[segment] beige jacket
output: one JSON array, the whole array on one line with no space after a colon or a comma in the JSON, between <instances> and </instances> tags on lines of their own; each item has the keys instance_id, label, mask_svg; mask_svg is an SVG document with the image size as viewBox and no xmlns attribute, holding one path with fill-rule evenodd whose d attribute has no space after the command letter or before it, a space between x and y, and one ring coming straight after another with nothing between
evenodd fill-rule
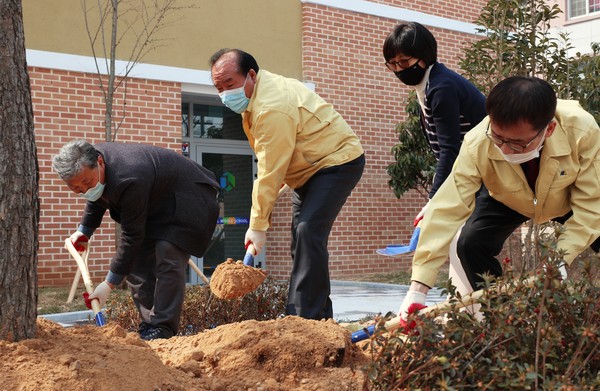
<instances>
[{"instance_id":1,"label":"beige jacket","mask_svg":"<svg viewBox=\"0 0 600 391\"><path fill-rule=\"evenodd\" d=\"M313 175L321 169L346 163L355 159L363 154L363 149L358 138L346 122L332 106L297 80L280 76L261 69L258 73L254 91L246 111L242 114L244 131L258 159L258 174L253 186L250 228L264 231L270 227L270 216L280 187L285 183L294 189L300 187Z\"/></svg>"},{"instance_id":2,"label":"beige jacket","mask_svg":"<svg viewBox=\"0 0 600 391\"><path fill-rule=\"evenodd\" d=\"M558 123L553 134L546 138L541 154L540 170L535 187L535 195L530 188L520 165L508 163L485 135L490 118L485 119L466 135L459 154L450 175L430 202L429 211L423 219L419 242L413 258L412 279L430 286L434 284L439 268L447 259L450 243L456 233L473 211L475 204L475 194L483 183L493 198L537 223L546 222L553 218L563 216L572 210L574 215L567 220L564 226L565 230L558 240L558 248L566 251L565 261L569 263L600 236L600 130L592 115L583 110L578 102L559 100L555 117Z\"/></svg>"}]
</instances>

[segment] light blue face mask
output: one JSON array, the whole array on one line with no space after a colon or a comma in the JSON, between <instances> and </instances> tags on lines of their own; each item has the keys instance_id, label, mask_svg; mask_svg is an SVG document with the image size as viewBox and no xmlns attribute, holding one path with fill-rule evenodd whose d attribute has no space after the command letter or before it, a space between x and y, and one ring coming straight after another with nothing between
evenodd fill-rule
<instances>
[{"instance_id":1,"label":"light blue face mask","mask_svg":"<svg viewBox=\"0 0 600 391\"><path fill-rule=\"evenodd\" d=\"M94 202L98 200L102 195L105 187L105 184L100 183L100 177L99 164L98 166L98 181L95 187L87 190L86 193L79 193L79 195L89 201Z\"/></svg>"},{"instance_id":2,"label":"light blue face mask","mask_svg":"<svg viewBox=\"0 0 600 391\"><path fill-rule=\"evenodd\" d=\"M227 90L219 93L222 103L227 107L233 111L239 114L243 113L246 109L249 103L250 99L246 97L244 89L247 79L248 74L245 80L243 86L238 88Z\"/></svg>"}]
</instances>

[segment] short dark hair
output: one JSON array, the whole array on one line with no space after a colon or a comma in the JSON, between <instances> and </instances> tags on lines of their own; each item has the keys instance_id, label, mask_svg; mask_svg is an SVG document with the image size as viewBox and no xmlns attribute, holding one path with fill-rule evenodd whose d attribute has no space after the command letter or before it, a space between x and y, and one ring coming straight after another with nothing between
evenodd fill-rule
<instances>
[{"instance_id":1,"label":"short dark hair","mask_svg":"<svg viewBox=\"0 0 600 391\"><path fill-rule=\"evenodd\" d=\"M423 60L429 66L437 61L437 41L431 32L424 26L416 22L409 22L411 23L397 25L385 39L383 47L383 55L386 61L395 57L400 53Z\"/></svg>"},{"instance_id":2,"label":"short dark hair","mask_svg":"<svg viewBox=\"0 0 600 391\"><path fill-rule=\"evenodd\" d=\"M235 49L223 48L214 53L209 60L209 64L211 69L218 60L224 55L228 53L235 53L240 73L247 75L250 69L253 69L257 74L259 70L259 67L254 57L248 53L239 49Z\"/></svg>"},{"instance_id":3,"label":"short dark hair","mask_svg":"<svg viewBox=\"0 0 600 391\"><path fill-rule=\"evenodd\" d=\"M540 129L547 125L553 118L555 114L557 102L557 98L555 92L549 83L536 77L516 76L512 76L503 80L493 87L488 96L486 102L486 110L492 121L499 126L511 126L523 121L532 125L534 129Z\"/></svg>"}]
</instances>

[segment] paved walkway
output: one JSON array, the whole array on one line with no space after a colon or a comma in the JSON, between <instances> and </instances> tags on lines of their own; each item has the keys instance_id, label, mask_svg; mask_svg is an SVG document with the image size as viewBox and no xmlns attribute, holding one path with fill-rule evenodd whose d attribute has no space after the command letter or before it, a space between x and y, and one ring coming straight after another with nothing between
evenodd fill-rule
<instances>
[{"instance_id":1,"label":"paved walkway","mask_svg":"<svg viewBox=\"0 0 600 391\"><path fill-rule=\"evenodd\" d=\"M407 285L346 281L331 281L331 299L333 303L334 319L341 322L351 321L355 321L378 314L384 315L388 312L392 312L397 313L408 289ZM435 288L428 293L426 305L429 305L446 300L446 296L441 296L441 289Z\"/></svg>"},{"instance_id":2,"label":"paved walkway","mask_svg":"<svg viewBox=\"0 0 600 391\"><path fill-rule=\"evenodd\" d=\"M405 285L333 280L332 284L331 299L333 303L334 315L335 320L341 322L355 321L378 314L384 315L388 312L397 312L409 287ZM94 317L92 311L80 311L58 314L45 315L43 316L67 327ZM441 290L434 288L428 294L428 305L445 300L446 296L440 297Z\"/></svg>"}]
</instances>

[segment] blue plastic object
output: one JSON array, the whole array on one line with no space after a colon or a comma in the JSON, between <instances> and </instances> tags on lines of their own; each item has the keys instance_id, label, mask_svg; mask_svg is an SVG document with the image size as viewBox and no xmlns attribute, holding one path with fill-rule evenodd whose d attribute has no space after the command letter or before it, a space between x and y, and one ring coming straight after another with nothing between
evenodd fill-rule
<instances>
[{"instance_id":1,"label":"blue plastic object","mask_svg":"<svg viewBox=\"0 0 600 391\"><path fill-rule=\"evenodd\" d=\"M103 326L106 324L105 321L104 317L102 312L98 312L95 316L95 322L97 326Z\"/></svg>"},{"instance_id":2,"label":"blue plastic object","mask_svg":"<svg viewBox=\"0 0 600 391\"><path fill-rule=\"evenodd\" d=\"M374 333L375 329L375 325L370 325L370 326L352 333L351 338L351 342L354 343L364 340L370 337Z\"/></svg>"},{"instance_id":3,"label":"blue plastic object","mask_svg":"<svg viewBox=\"0 0 600 391\"><path fill-rule=\"evenodd\" d=\"M252 253L253 252L247 252L244 257L243 262L244 265L249 266L254 266L254 257Z\"/></svg>"},{"instance_id":4,"label":"blue plastic object","mask_svg":"<svg viewBox=\"0 0 600 391\"><path fill-rule=\"evenodd\" d=\"M418 243L420 232L420 227L416 227L412 235L410 240L409 245L392 245L388 246L384 249L380 249L376 251L379 255L394 256L409 253L415 251Z\"/></svg>"}]
</instances>

